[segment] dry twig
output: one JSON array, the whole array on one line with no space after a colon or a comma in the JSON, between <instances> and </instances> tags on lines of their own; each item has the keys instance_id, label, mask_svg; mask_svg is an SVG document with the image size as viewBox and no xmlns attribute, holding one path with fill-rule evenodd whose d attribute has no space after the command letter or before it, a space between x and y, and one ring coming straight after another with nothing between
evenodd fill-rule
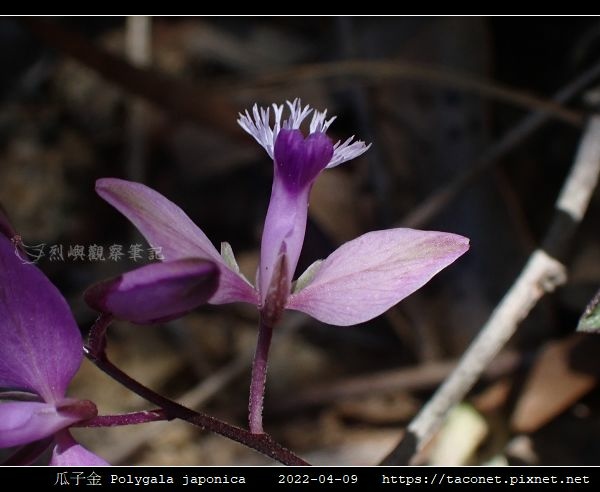
<instances>
[{"instance_id":1,"label":"dry twig","mask_svg":"<svg viewBox=\"0 0 600 492\"><path fill-rule=\"evenodd\" d=\"M128 116L129 144L128 154L128 177L133 181L143 181L146 149L146 123L148 116L145 101L131 96L128 101ZM147 16L129 16L127 20L126 35L126 53L131 65L139 67L146 67L150 65L151 57L151 18Z\"/></svg>"},{"instance_id":2,"label":"dry twig","mask_svg":"<svg viewBox=\"0 0 600 492\"><path fill-rule=\"evenodd\" d=\"M590 119L583 134L575 161L557 200L555 216L541 248L535 250L519 276L461 359L458 366L409 425L405 434L398 445L384 460L382 464L393 465L410 463L416 453L420 451L442 424L450 409L462 400L488 365L514 333L520 323L542 297L566 281L566 269L560 262L577 226L581 222L597 183L600 172L600 116L595 116Z\"/></svg>"}]
</instances>

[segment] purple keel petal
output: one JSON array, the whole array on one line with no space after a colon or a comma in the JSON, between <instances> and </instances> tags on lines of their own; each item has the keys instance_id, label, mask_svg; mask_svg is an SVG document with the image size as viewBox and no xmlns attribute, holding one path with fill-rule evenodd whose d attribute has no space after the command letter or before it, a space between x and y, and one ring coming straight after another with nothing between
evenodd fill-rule
<instances>
[{"instance_id":1,"label":"purple keel petal","mask_svg":"<svg viewBox=\"0 0 600 492\"><path fill-rule=\"evenodd\" d=\"M49 464L52 466L110 466L110 464L100 457L86 449L75 441L66 429L56 436L56 446L54 447L51 460Z\"/></svg>"},{"instance_id":2,"label":"purple keel petal","mask_svg":"<svg viewBox=\"0 0 600 492\"><path fill-rule=\"evenodd\" d=\"M306 226L309 194L314 181L330 160L333 153L332 143L324 133L314 133L305 138L299 130L281 129L275 145L275 162L272 192L264 225L261 246L261 255L258 285L261 307L265 306L267 294L275 283L280 291L279 279L273 279L273 274L278 265L280 254L283 248L285 252L286 271L289 277L288 294L291 286L291 278L295 271L303 244Z\"/></svg>"},{"instance_id":3,"label":"purple keel petal","mask_svg":"<svg viewBox=\"0 0 600 492\"><path fill-rule=\"evenodd\" d=\"M112 279L95 284L86 291L84 295L86 302L97 311L112 314L116 317L140 324L147 324L177 318L206 302L215 292L218 285L219 271L217 266L212 262L196 259L181 260L150 264Z\"/></svg>"},{"instance_id":4,"label":"purple keel petal","mask_svg":"<svg viewBox=\"0 0 600 492\"><path fill-rule=\"evenodd\" d=\"M261 307L265 303L267 294L271 287L273 274L276 269L282 249L285 251L286 271L291 279L294 274L303 244L305 235L310 187L306 188L298 192L290 192L281 180L278 172L276 169L269 206L262 233L260 267L258 285L261 298Z\"/></svg>"},{"instance_id":5,"label":"purple keel petal","mask_svg":"<svg viewBox=\"0 0 600 492\"><path fill-rule=\"evenodd\" d=\"M57 411L56 407L52 404L36 402L9 402L0 404L0 447L8 447L25 444L44 438L80 420L77 416Z\"/></svg>"},{"instance_id":6,"label":"purple keel petal","mask_svg":"<svg viewBox=\"0 0 600 492\"><path fill-rule=\"evenodd\" d=\"M292 192L297 192L311 184L331 160L333 153L333 145L330 139L323 133L312 133L305 139L300 130L281 129L277 138L274 151L274 159L283 183Z\"/></svg>"},{"instance_id":7,"label":"purple keel petal","mask_svg":"<svg viewBox=\"0 0 600 492\"><path fill-rule=\"evenodd\" d=\"M341 246L324 261L312 280L306 287L290 297L287 308L302 311L323 322L335 325L346 326L367 321L381 314L428 282L434 275L453 262L468 250L469 242L467 238L454 234L406 229L393 229L382 231L370 232Z\"/></svg>"},{"instance_id":8,"label":"purple keel petal","mask_svg":"<svg viewBox=\"0 0 600 492\"><path fill-rule=\"evenodd\" d=\"M221 271L219 287L214 296L208 301L212 304L221 304L240 301L257 304L257 295L253 287L238 274L230 269L207 237L179 207L157 192L142 184L113 178L105 178L97 181L96 188L99 195L129 219L153 247L159 247L166 260L171 261L186 258L197 258L217 262Z\"/></svg>"},{"instance_id":9,"label":"purple keel petal","mask_svg":"<svg viewBox=\"0 0 600 492\"><path fill-rule=\"evenodd\" d=\"M81 335L65 300L59 292L35 265L25 264L15 255L14 246L8 239L0 234L0 387L32 391L40 395L46 402L51 403L62 398L70 381L80 366L83 356Z\"/></svg>"}]
</instances>

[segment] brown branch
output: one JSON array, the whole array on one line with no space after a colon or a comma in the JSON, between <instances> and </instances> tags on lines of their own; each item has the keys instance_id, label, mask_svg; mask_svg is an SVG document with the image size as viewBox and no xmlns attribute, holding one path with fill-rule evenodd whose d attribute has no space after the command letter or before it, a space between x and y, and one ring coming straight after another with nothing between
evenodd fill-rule
<instances>
[{"instance_id":1,"label":"brown branch","mask_svg":"<svg viewBox=\"0 0 600 492\"><path fill-rule=\"evenodd\" d=\"M242 92L250 86L253 90L258 87L294 83L301 84L308 80L332 78L361 78L369 82L379 82L383 80L413 80L475 93L527 109L538 111L574 126L581 126L583 118L580 113L563 107L560 103L535 96L526 92L475 78L469 75L450 71L441 67L420 65L399 60L387 61L357 60L329 63L309 64L264 75L250 82L245 81L243 86L220 83L219 87L209 86L200 87L151 69L135 67L123 59L100 48L80 34L66 29L56 22L31 17L20 20L32 33L46 44L74 58L106 79L180 117L215 126L229 134L239 136L243 135L232 116L238 112L232 105L228 96L232 89Z\"/></svg>"},{"instance_id":2,"label":"brown branch","mask_svg":"<svg viewBox=\"0 0 600 492\"><path fill-rule=\"evenodd\" d=\"M422 227L436 215L447 207L450 202L460 194L467 186L497 163L499 159L504 156L550 120L550 113L534 112L526 116L515 126L489 147L483 155L467 170L439 188L427 197L399 222L399 226L416 228ZM566 103L600 76L600 62L593 66L579 75L572 81L559 90L553 97L553 101L558 104Z\"/></svg>"},{"instance_id":3,"label":"brown branch","mask_svg":"<svg viewBox=\"0 0 600 492\"><path fill-rule=\"evenodd\" d=\"M346 61L305 65L261 76L252 82L252 87L271 86L281 84L302 84L309 80L350 77L365 79L368 82L375 82L379 83L383 80L413 80L475 93L526 109L539 111L547 114L570 125L579 126L583 123L583 117L579 112L567 109L558 102L541 98L520 90L494 83L490 81L478 79L470 75L452 71L442 67L430 66L396 60L373 61L369 60L352 60ZM248 83L243 86L248 88Z\"/></svg>"},{"instance_id":4,"label":"brown branch","mask_svg":"<svg viewBox=\"0 0 600 492\"><path fill-rule=\"evenodd\" d=\"M442 424L450 409L462 400L492 360L515 332L521 322L542 297L566 281L566 270L559 260L563 258L568 244L586 211L600 173L600 116L595 116L590 119L583 134L574 164L564 184L555 206L556 210L553 221L540 248L533 253L519 276L462 357L458 366L409 425L404 436L398 445L384 460L382 464L389 465L407 464L425 445Z\"/></svg>"},{"instance_id":5,"label":"brown branch","mask_svg":"<svg viewBox=\"0 0 600 492\"><path fill-rule=\"evenodd\" d=\"M47 45L71 57L97 73L106 80L157 105L166 111L178 117L217 127L228 134L239 137L243 136L233 116L238 112L225 96L190 83L153 70L132 65L123 58L113 54L99 47L82 35L62 27L59 23L38 18L29 17L20 19L25 27Z\"/></svg>"}]
</instances>

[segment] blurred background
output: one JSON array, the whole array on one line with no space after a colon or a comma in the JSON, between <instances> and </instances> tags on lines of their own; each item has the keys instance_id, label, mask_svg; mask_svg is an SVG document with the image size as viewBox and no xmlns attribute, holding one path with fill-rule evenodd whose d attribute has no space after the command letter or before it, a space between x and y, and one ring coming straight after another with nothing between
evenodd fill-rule
<instances>
[{"instance_id":1,"label":"blurred background","mask_svg":"<svg viewBox=\"0 0 600 492\"><path fill-rule=\"evenodd\" d=\"M346 241L371 230L402 226L455 232L471 238L471 251L415 294L374 321L350 328L331 327L293 312L284 319L272 345L265 408L265 430L313 464L375 465L397 443L405 426L444 379L541 240L552 217L554 200L572 163L585 119L600 101L600 21L596 18L445 18L259 17L135 18L0 18L0 200L27 246L43 245L38 264L67 297L84 334L96 317L80 298L87 285L147 262L147 254L133 262L128 253L133 244L148 247L127 221L93 192L95 179L110 176L142 181L180 205L216 244L229 241L246 276L254 279L262 226L270 193L272 165L264 151L235 122L240 111L296 98L338 117L329 133L336 141L353 135L374 145L363 157L322 174L312 192L309 227L298 271ZM425 453L424 461L435 464L493 464L593 465L600 459L599 337L573 334L579 317L600 284L599 196L597 192L568 254L569 284L542 300ZM252 308L236 305L204 308L167 325L140 327L117 322L110 332L109 353L115 363L148 386L204 412L245 427L251 356L255 346L257 314ZM105 430L78 430L77 438L113 464L174 465L270 464L270 460L235 443L178 422ZM95 401L103 415L151 407L86 362L71 388L72 394ZM124 255L116 261L108 258L110 245L122 245ZM102 246L105 260L89 254ZM83 256L75 256L75 246L83 246Z\"/></svg>"}]
</instances>

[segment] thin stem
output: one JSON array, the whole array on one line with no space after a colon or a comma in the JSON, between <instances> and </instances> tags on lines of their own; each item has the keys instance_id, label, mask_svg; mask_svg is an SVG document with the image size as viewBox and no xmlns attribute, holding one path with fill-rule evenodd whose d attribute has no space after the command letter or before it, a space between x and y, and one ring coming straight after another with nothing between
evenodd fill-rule
<instances>
[{"instance_id":1,"label":"thin stem","mask_svg":"<svg viewBox=\"0 0 600 492\"><path fill-rule=\"evenodd\" d=\"M122 371L109 360L104 349L106 342L102 340L111 321L111 317L107 315L101 315L91 329L89 345L83 348L88 359L104 372L123 385L146 400L160 407L168 419L179 418L199 427L221 435L247 446L283 464L293 466L305 466L309 464L275 441L268 434L255 434L243 429L190 409L159 394L148 388ZM101 352L96 352L95 347L101 347Z\"/></svg>"},{"instance_id":2,"label":"thin stem","mask_svg":"<svg viewBox=\"0 0 600 492\"><path fill-rule=\"evenodd\" d=\"M106 347L106 332L113 319L112 315L108 314L101 314L97 319L90 330L88 338L88 343L84 350L91 352L97 357L105 357Z\"/></svg>"},{"instance_id":3,"label":"thin stem","mask_svg":"<svg viewBox=\"0 0 600 492\"><path fill-rule=\"evenodd\" d=\"M153 410L148 410L116 415L107 415L97 416L93 418L73 424L71 427L110 427L128 425L133 425L150 422L170 420L165 410L161 409L155 409Z\"/></svg>"},{"instance_id":4,"label":"thin stem","mask_svg":"<svg viewBox=\"0 0 600 492\"><path fill-rule=\"evenodd\" d=\"M256 350L252 368L249 403L249 425L250 431L254 434L263 434L263 429L262 418L268 360L268 355L273 332L273 328L264 321L264 317L261 316L259 324L259 330Z\"/></svg>"}]
</instances>

